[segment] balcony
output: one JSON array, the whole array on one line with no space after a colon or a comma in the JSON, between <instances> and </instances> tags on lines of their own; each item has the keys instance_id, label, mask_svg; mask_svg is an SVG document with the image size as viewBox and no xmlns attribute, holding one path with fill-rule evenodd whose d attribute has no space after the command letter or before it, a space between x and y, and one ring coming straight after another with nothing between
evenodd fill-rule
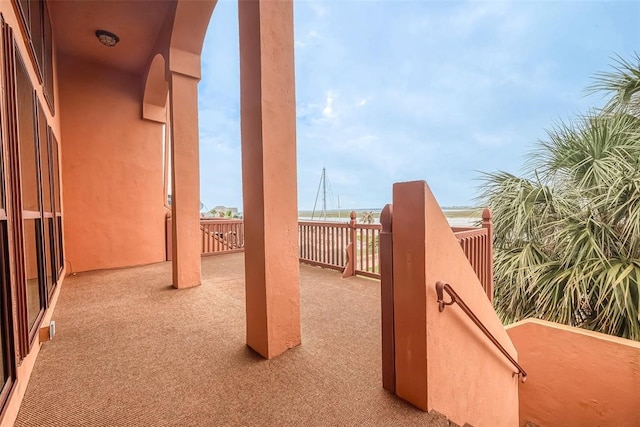
<instances>
[{"instance_id":1,"label":"balcony","mask_svg":"<svg viewBox=\"0 0 640 427\"><path fill-rule=\"evenodd\" d=\"M380 290L378 281L359 277L341 279L337 272L306 265L300 265L303 344L272 360L263 360L245 345L245 315L244 258L242 252L202 258L202 286L178 291L171 287L171 264L167 262L139 267L76 274L66 279L56 311L57 336L42 347L15 426L54 425L338 425L423 425L446 426L450 423L442 416L421 411L382 389L380 339Z\"/></svg>"},{"instance_id":2,"label":"balcony","mask_svg":"<svg viewBox=\"0 0 640 427\"><path fill-rule=\"evenodd\" d=\"M267 361L246 346L245 292L252 292L251 283L245 288L244 231L241 222L205 224L201 227L202 254L201 263L202 285L177 291L172 285L169 262L123 269L96 271L67 276L54 314L60 334L40 351L16 424L20 426L68 425L452 425L442 413L459 425L494 426L614 425L636 427L640 421L635 406L640 343L533 319L503 327L491 306L482 253L491 249L490 229L451 230L424 181L394 185L393 223L390 207L385 208L381 230L365 233L355 225L303 224L298 228L300 245L300 285L303 344ZM363 277L340 278L337 252L347 251L345 272L375 273L379 264L381 281ZM278 327L270 317L265 325L267 330ZM305 242L315 242L308 251ZM326 269L304 263L322 264Z\"/></svg>"}]
</instances>

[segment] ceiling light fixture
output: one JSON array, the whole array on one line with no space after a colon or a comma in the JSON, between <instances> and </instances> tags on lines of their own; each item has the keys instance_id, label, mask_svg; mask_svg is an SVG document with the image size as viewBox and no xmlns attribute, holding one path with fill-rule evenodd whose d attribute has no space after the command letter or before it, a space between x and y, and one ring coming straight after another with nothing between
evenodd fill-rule
<instances>
[{"instance_id":1,"label":"ceiling light fixture","mask_svg":"<svg viewBox=\"0 0 640 427\"><path fill-rule=\"evenodd\" d=\"M96 30L95 34L102 45L109 47L113 47L120 41L119 37L115 34L108 31L102 30Z\"/></svg>"}]
</instances>

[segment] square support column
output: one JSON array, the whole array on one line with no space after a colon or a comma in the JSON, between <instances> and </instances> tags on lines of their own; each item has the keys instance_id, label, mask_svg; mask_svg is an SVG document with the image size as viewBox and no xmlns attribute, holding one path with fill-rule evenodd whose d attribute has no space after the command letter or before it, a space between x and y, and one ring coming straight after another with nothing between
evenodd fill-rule
<instances>
[{"instance_id":1,"label":"square support column","mask_svg":"<svg viewBox=\"0 0 640 427\"><path fill-rule=\"evenodd\" d=\"M172 72L170 78L170 124L171 146L172 202L172 257L173 287L178 288L186 288L200 285L201 281L200 212L198 109L197 94L198 79L178 73Z\"/></svg>"},{"instance_id":2,"label":"square support column","mask_svg":"<svg viewBox=\"0 0 640 427\"><path fill-rule=\"evenodd\" d=\"M423 181L400 183L393 184L393 305L395 382L395 390L397 395L423 410L428 411L427 388L427 271L427 186Z\"/></svg>"},{"instance_id":3,"label":"square support column","mask_svg":"<svg viewBox=\"0 0 640 427\"><path fill-rule=\"evenodd\" d=\"M291 0L273 1L239 1L241 97L242 170L245 237L245 259L247 344L265 358L272 358L301 343L298 243L296 144L296 126L293 23L293 5Z\"/></svg>"}]
</instances>

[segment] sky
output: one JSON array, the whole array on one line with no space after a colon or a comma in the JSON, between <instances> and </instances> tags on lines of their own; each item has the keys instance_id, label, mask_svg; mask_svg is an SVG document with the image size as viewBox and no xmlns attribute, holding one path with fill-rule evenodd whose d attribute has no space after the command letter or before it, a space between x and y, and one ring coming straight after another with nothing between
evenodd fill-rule
<instances>
[{"instance_id":1,"label":"sky","mask_svg":"<svg viewBox=\"0 0 640 427\"><path fill-rule=\"evenodd\" d=\"M331 208L358 208L380 208L391 202L393 182L426 180L441 206L471 206L478 194L480 172L506 171L519 174L526 156L537 141L545 139L547 129L603 103L601 94L588 95L585 90L597 72L610 71L616 55L629 60L640 48L640 1L443 1L303 0L294 2L294 23L297 123L298 208L311 210L315 202L323 166L326 170L331 190L326 204ZM210 209L218 205L242 208L239 60L237 0L219 0L212 17L202 53L202 79L199 85L199 99L201 200Z\"/></svg>"}]
</instances>

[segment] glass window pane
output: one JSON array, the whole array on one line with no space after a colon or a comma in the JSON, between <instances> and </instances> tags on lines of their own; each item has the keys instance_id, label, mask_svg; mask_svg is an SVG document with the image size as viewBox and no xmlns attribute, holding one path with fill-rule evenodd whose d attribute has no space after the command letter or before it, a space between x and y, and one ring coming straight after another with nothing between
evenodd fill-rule
<instances>
[{"instance_id":1,"label":"glass window pane","mask_svg":"<svg viewBox=\"0 0 640 427\"><path fill-rule=\"evenodd\" d=\"M44 212L52 212L51 188L50 181L49 156L47 138L47 125L42 106L39 105L38 117L40 148L41 174L42 201Z\"/></svg>"},{"instance_id":2,"label":"glass window pane","mask_svg":"<svg viewBox=\"0 0 640 427\"><path fill-rule=\"evenodd\" d=\"M39 226L39 220L33 219L24 219L24 233L25 261L27 285L27 309L29 328L33 327L42 306L39 285L39 275L37 250L37 230Z\"/></svg>"},{"instance_id":3,"label":"glass window pane","mask_svg":"<svg viewBox=\"0 0 640 427\"><path fill-rule=\"evenodd\" d=\"M5 208L6 210L5 198L4 177L4 168L3 166L4 164L1 145L0 146L0 209L4 210Z\"/></svg>"},{"instance_id":4,"label":"glass window pane","mask_svg":"<svg viewBox=\"0 0 640 427\"><path fill-rule=\"evenodd\" d=\"M57 140L53 134L54 133L50 133L51 137L51 149L53 166L52 171L53 177L54 191L54 195L55 211L59 213L61 212L60 191L60 185L59 178L60 180L59 169L58 146Z\"/></svg>"},{"instance_id":5,"label":"glass window pane","mask_svg":"<svg viewBox=\"0 0 640 427\"><path fill-rule=\"evenodd\" d=\"M3 344L0 349L0 373L2 380L2 387L6 383L8 375L7 374L5 367L4 346ZM4 335L2 332L2 328L0 328L0 343L4 343L4 339L5 339ZM0 303L2 303L1 300Z\"/></svg>"},{"instance_id":6,"label":"glass window pane","mask_svg":"<svg viewBox=\"0 0 640 427\"><path fill-rule=\"evenodd\" d=\"M58 260L58 270L62 269L64 266L63 240L62 221L62 217L57 215L57 229L58 231L57 236L58 242L57 240L58 250L57 256Z\"/></svg>"},{"instance_id":7,"label":"glass window pane","mask_svg":"<svg viewBox=\"0 0 640 427\"><path fill-rule=\"evenodd\" d=\"M43 45L43 28L42 3L41 1L29 1L30 15L30 22L31 38L34 50L37 68L41 73L42 69Z\"/></svg>"},{"instance_id":8,"label":"glass window pane","mask_svg":"<svg viewBox=\"0 0 640 427\"><path fill-rule=\"evenodd\" d=\"M55 284L53 281L53 272L55 267L53 264L52 260L55 256L52 256L53 244L52 246L53 238L52 240L53 224L53 218L44 218L44 240L45 267L46 277L46 286L48 293L52 290Z\"/></svg>"},{"instance_id":9,"label":"glass window pane","mask_svg":"<svg viewBox=\"0 0 640 427\"><path fill-rule=\"evenodd\" d=\"M8 245L7 221L0 221L0 285L8 290L9 282ZM9 376L9 372L7 368L7 364L12 362L11 361L4 352L7 351L7 344L4 340L8 338L4 335L4 325L0 325L0 378L2 378L2 385L6 384ZM5 293L5 289L0 289L0 310L3 310L5 306L5 301L3 300ZM0 322L4 322L7 317L8 319L8 313L0 312Z\"/></svg>"},{"instance_id":10,"label":"glass window pane","mask_svg":"<svg viewBox=\"0 0 640 427\"><path fill-rule=\"evenodd\" d=\"M53 114L54 104L54 96L53 67L53 63L52 59L53 53L53 47L52 30L49 12L48 11L47 3L43 1L44 23L44 43L43 56L44 80L45 94L51 111Z\"/></svg>"},{"instance_id":11,"label":"glass window pane","mask_svg":"<svg viewBox=\"0 0 640 427\"><path fill-rule=\"evenodd\" d=\"M28 0L19 0L20 9L24 15L25 21L26 19L25 26L30 27L29 9L30 9Z\"/></svg>"},{"instance_id":12,"label":"glass window pane","mask_svg":"<svg viewBox=\"0 0 640 427\"><path fill-rule=\"evenodd\" d=\"M39 211L37 171L35 145L34 118L33 88L26 71L22 63L19 59L16 64L17 99L21 172L23 206L23 210L28 211Z\"/></svg>"}]
</instances>

